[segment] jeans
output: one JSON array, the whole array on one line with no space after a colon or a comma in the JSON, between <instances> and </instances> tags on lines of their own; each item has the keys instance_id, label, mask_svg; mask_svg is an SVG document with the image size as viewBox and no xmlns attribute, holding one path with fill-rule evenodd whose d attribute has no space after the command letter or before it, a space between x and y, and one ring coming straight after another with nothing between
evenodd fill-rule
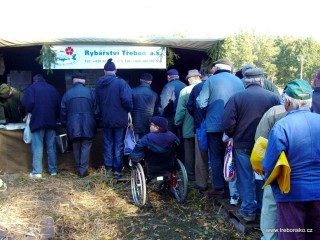
<instances>
[{"instance_id":1,"label":"jeans","mask_svg":"<svg viewBox=\"0 0 320 240\"><path fill-rule=\"evenodd\" d=\"M208 131L207 136L209 151L209 162L211 170L211 176L212 188L218 189L222 189L227 185L223 175L223 165L225 149L223 143L222 139L223 133L221 132L209 132Z\"/></svg>"},{"instance_id":2,"label":"jeans","mask_svg":"<svg viewBox=\"0 0 320 240\"><path fill-rule=\"evenodd\" d=\"M103 151L104 163L107 170L111 170L111 169L117 172L122 172L123 165L124 145L124 139L126 128L104 128L103 137Z\"/></svg>"},{"instance_id":3,"label":"jeans","mask_svg":"<svg viewBox=\"0 0 320 240\"><path fill-rule=\"evenodd\" d=\"M263 197L261 214L260 223L260 228L263 235L260 240L276 240L278 239L278 235L277 233L272 231L267 231L270 229L277 229L278 227L277 208L276 203L272 189L270 185L268 185L264 188Z\"/></svg>"},{"instance_id":4,"label":"jeans","mask_svg":"<svg viewBox=\"0 0 320 240\"><path fill-rule=\"evenodd\" d=\"M74 138L76 139L72 139L73 153L74 158L76 163L76 167L77 171L80 175L84 175L88 170L90 155L91 148L92 144L92 139L88 138Z\"/></svg>"},{"instance_id":5,"label":"jeans","mask_svg":"<svg viewBox=\"0 0 320 240\"><path fill-rule=\"evenodd\" d=\"M42 174L43 166L42 160L43 156L43 151L44 141L45 141L47 149L48 163L48 171L51 175L51 173L56 173L57 171L56 145L55 138L56 134L54 129L41 129L36 131L32 132L32 140L31 144L32 150L32 173L35 174Z\"/></svg>"},{"instance_id":6,"label":"jeans","mask_svg":"<svg viewBox=\"0 0 320 240\"><path fill-rule=\"evenodd\" d=\"M257 203L255 202L255 198L256 192L254 175L250 160L251 149L234 149L234 154L236 167L237 177L237 185L240 195L241 200L242 198L241 209L246 214L252 213L256 213L257 207Z\"/></svg>"}]
</instances>

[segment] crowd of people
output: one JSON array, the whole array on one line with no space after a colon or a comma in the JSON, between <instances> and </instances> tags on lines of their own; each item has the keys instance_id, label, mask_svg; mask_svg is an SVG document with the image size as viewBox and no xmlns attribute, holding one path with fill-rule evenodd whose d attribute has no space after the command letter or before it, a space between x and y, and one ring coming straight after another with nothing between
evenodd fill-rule
<instances>
[{"instance_id":1,"label":"crowd of people","mask_svg":"<svg viewBox=\"0 0 320 240\"><path fill-rule=\"evenodd\" d=\"M233 67L227 58L216 60L208 73L201 73L196 69L189 70L184 82L180 79L178 69L168 69L166 82L159 96L151 87L153 76L144 72L140 77L140 86L131 89L127 82L116 74L117 68L110 58L104 66L104 75L97 82L94 90L85 86L86 76L80 73L72 75L73 87L66 91L61 100L58 91L40 75L33 76L33 84L20 96L23 108L20 112L32 114L30 125L32 133L32 167L31 178L42 178L42 163L44 143L47 149L49 174L54 175L58 174L55 138L55 130L58 120L66 126L68 136L71 141L77 174L81 177L88 176L89 159L93 139L96 135L97 123L101 122L103 129L103 163L108 174L112 173L115 179L121 178L123 173L124 151L124 138L128 123L128 114L131 114L137 143L129 157L134 163L144 159L147 150L162 153L166 151L174 144L178 145L177 155L185 165L189 181L193 182L193 187L210 197L219 198L230 197L230 204L241 204L235 214L246 221L253 221L259 218L263 239L316 239L320 232L320 140L319 113L320 71L315 75L314 88L304 79L296 79L289 82L280 94L277 87L266 77L263 69L247 64L234 74ZM277 181L273 182L263 190L262 185L274 168L282 151L286 153L291 169L291 189L289 193L281 193ZM263 162L264 175L255 174L251 165L250 158L255 142L259 136L269 139ZM226 146L224 136L233 139L233 152L236 175L232 181L227 182L223 175L223 169ZM0 100L9 98L15 91L7 85L0 85ZM10 113L10 107L5 109Z\"/></svg>"}]
</instances>

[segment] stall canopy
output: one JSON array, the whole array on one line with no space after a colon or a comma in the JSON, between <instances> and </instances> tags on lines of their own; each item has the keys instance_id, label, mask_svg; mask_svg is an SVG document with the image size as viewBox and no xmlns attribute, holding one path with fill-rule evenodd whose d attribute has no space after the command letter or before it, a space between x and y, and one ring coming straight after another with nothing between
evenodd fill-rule
<instances>
[{"instance_id":1,"label":"stall canopy","mask_svg":"<svg viewBox=\"0 0 320 240\"><path fill-rule=\"evenodd\" d=\"M198 39L176 38L135 38L131 39L123 38L97 38L93 37L73 38L43 38L21 37L17 38L7 37L0 37L0 47L14 47L29 46L49 44L88 44L121 45L160 46L172 48L188 49L206 52L209 50L212 45L222 39Z\"/></svg>"}]
</instances>

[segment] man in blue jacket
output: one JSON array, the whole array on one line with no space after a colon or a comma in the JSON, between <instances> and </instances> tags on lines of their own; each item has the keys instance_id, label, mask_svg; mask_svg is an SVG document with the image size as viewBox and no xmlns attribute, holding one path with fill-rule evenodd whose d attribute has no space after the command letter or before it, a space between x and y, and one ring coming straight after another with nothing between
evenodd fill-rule
<instances>
[{"instance_id":1,"label":"man in blue jacket","mask_svg":"<svg viewBox=\"0 0 320 240\"><path fill-rule=\"evenodd\" d=\"M69 139L70 138L72 142L73 155L76 163L77 174L82 178L89 175L88 170L90 154L92 144L92 140L95 136L96 132L96 120L98 113L98 108L96 102L95 92L85 86L85 75L78 73L72 76L73 83L73 87L66 92L62 98L60 119L62 123L66 125Z\"/></svg>"},{"instance_id":2,"label":"man in blue jacket","mask_svg":"<svg viewBox=\"0 0 320 240\"><path fill-rule=\"evenodd\" d=\"M31 113L32 115L30 123L30 129L32 133L32 140L31 144L32 150L32 171L29 176L32 178L42 178L42 169L43 147L45 141L47 149L48 161L48 171L51 176L57 175L57 168L56 145L55 138L56 134L55 131L60 109L60 96L57 90L52 85L48 84L42 76L40 74L33 76L33 84L25 90L22 102L22 104L27 113Z\"/></svg>"},{"instance_id":3,"label":"man in blue jacket","mask_svg":"<svg viewBox=\"0 0 320 240\"><path fill-rule=\"evenodd\" d=\"M211 170L211 179L212 189L207 192L207 196L219 197L224 197L226 193L225 188L227 185L223 176L223 164L225 151L225 147L222 139L224 130L222 124L222 116L225 105L231 96L245 89L240 79L231 73L232 65L228 59L223 58L214 62L211 71L215 73L206 80L200 93L197 99L197 103L205 117L207 132L207 137L209 152L209 159Z\"/></svg>"},{"instance_id":4,"label":"man in blue jacket","mask_svg":"<svg viewBox=\"0 0 320 240\"><path fill-rule=\"evenodd\" d=\"M278 236L280 240L285 239L318 239L320 232L320 133L320 115L310 111L312 96L312 89L310 85L307 81L300 79L295 79L286 85L284 96L284 103L285 108L288 112L287 116L278 121L270 131L268 144L262 164L267 179L274 168L279 157L282 151L284 151L291 169L290 178L290 191L286 194L282 193L276 180L271 185L277 204L278 225L279 229Z\"/></svg>"},{"instance_id":5,"label":"man in blue jacket","mask_svg":"<svg viewBox=\"0 0 320 240\"><path fill-rule=\"evenodd\" d=\"M110 58L104 66L104 71L105 75L98 80L95 88L97 101L100 109L104 130L103 137L103 154L104 162L107 172L114 171L114 178L118 179L122 177L123 160L124 150L124 138L126 129L128 126L128 113L133 109L132 92L130 87L126 81L116 75L116 67L111 58Z\"/></svg>"}]
</instances>

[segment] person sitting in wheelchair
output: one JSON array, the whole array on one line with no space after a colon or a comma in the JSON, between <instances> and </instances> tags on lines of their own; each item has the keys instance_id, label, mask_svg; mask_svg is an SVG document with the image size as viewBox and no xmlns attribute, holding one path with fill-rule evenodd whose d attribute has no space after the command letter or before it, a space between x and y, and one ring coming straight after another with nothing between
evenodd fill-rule
<instances>
[{"instance_id":1,"label":"person sitting in wheelchair","mask_svg":"<svg viewBox=\"0 0 320 240\"><path fill-rule=\"evenodd\" d=\"M151 178L154 176L162 176L169 175L172 169L172 164L174 164L175 154L175 148L180 144L180 140L175 134L168 130L168 122L166 118L158 116L150 117L150 133L146 134L140 139L138 141L130 155L131 163L134 164L143 160L146 166L147 170L147 177Z\"/></svg>"}]
</instances>

